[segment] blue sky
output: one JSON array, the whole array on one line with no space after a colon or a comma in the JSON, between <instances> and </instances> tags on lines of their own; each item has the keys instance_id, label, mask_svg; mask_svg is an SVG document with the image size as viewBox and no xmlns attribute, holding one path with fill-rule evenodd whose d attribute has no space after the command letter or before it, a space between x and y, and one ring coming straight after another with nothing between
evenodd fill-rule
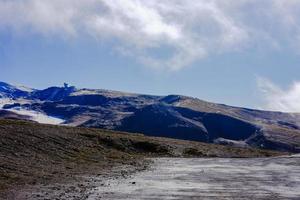
<instances>
[{"instance_id":1,"label":"blue sky","mask_svg":"<svg viewBox=\"0 0 300 200\"><path fill-rule=\"evenodd\" d=\"M167 1L162 2L155 0L146 1L120 0L113 1L103 0L59 0L45 1L29 0L24 2L16 0L6 1L0 0L0 80L40 88L57 85L67 82L78 87L101 88L141 93L162 95L171 94L181 94L197 97L205 100L239 106L294 112L300 112L300 67L300 1L291 0L282 5L282 1L272 0L261 1L255 0L235 1L231 0L225 1Z\"/></svg>"}]
</instances>

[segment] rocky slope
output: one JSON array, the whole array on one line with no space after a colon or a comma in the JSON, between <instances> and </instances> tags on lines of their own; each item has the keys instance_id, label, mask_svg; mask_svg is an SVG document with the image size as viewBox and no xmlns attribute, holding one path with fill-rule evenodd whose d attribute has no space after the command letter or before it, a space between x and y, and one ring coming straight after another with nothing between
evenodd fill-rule
<instances>
[{"instance_id":1,"label":"rocky slope","mask_svg":"<svg viewBox=\"0 0 300 200\"><path fill-rule=\"evenodd\" d=\"M207 102L195 98L177 95L161 96L157 96L134 94L113 91L94 89L78 89L74 87L70 87L66 84L62 87L51 87L44 90L39 90L13 86L6 83L0 83L0 108L24 116L27 112L30 119L43 123L60 123L71 126L91 127L142 133L151 136L158 136L197 141L243 147L251 146L252 147L294 152L300 152L300 114L294 113L289 113L273 112L241 108ZM40 117L32 116L37 113Z\"/></svg>"}]
</instances>

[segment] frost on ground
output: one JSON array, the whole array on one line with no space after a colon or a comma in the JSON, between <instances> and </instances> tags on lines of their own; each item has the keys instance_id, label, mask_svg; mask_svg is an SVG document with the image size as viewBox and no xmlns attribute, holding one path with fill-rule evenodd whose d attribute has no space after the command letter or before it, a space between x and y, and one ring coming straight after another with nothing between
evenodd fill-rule
<instances>
[{"instance_id":1,"label":"frost on ground","mask_svg":"<svg viewBox=\"0 0 300 200\"><path fill-rule=\"evenodd\" d=\"M198 159L170 158L154 159L155 163L152 170L140 173L128 180L117 181L112 179L107 186L97 188L89 198L90 199L125 199L216 199L300 199L300 156L293 157L262 158L252 159L224 159L220 158Z\"/></svg>"}]
</instances>

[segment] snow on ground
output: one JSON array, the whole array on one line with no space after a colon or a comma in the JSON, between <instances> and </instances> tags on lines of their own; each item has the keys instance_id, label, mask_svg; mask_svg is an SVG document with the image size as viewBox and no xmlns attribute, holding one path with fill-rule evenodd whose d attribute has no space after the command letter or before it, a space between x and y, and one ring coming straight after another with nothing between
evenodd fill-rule
<instances>
[{"instance_id":1,"label":"snow on ground","mask_svg":"<svg viewBox=\"0 0 300 200\"><path fill-rule=\"evenodd\" d=\"M0 97L0 109L2 109L4 105L9 104L19 103L20 104L28 104L32 103L32 101L27 99L19 98L20 99L5 98L7 97L3 98Z\"/></svg>"},{"instance_id":2,"label":"snow on ground","mask_svg":"<svg viewBox=\"0 0 300 200\"><path fill-rule=\"evenodd\" d=\"M71 92L71 96L91 95L104 95L104 96L113 98L120 97L130 97L137 96L137 94L131 93L122 92L109 90L89 89L80 89L76 91L72 93Z\"/></svg>"},{"instance_id":3,"label":"snow on ground","mask_svg":"<svg viewBox=\"0 0 300 200\"><path fill-rule=\"evenodd\" d=\"M11 99L7 98L0 98L0 109L2 109L4 105L9 104L11 104L15 102Z\"/></svg>"},{"instance_id":4,"label":"snow on ground","mask_svg":"<svg viewBox=\"0 0 300 200\"><path fill-rule=\"evenodd\" d=\"M17 108L8 109L4 109L21 115L25 115L31 117L31 120L35 121L39 123L46 124L51 124L56 125L61 124L65 121L64 120L56 117L49 116L41 112L33 111L34 110L29 110L19 107L15 107ZM27 101L22 99L16 100L15 100L7 98L0 98L0 109L3 109L3 106L7 104L20 103L22 103L21 104L26 102Z\"/></svg>"},{"instance_id":5,"label":"snow on ground","mask_svg":"<svg viewBox=\"0 0 300 200\"><path fill-rule=\"evenodd\" d=\"M16 85L14 86L17 90L18 89L22 91L29 92L33 92L34 90L34 89L21 85Z\"/></svg>"},{"instance_id":6,"label":"snow on ground","mask_svg":"<svg viewBox=\"0 0 300 200\"><path fill-rule=\"evenodd\" d=\"M15 108L13 109L7 109L5 110L11 111L18 114L22 115L26 115L31 117L31 120L35 121L39 123L46 124L51 124L56 125L61 124L65 121L64 120L56 117L49 116L43 113L35 111L23 109L21 108Z\"/></svg>"}]
</instances>

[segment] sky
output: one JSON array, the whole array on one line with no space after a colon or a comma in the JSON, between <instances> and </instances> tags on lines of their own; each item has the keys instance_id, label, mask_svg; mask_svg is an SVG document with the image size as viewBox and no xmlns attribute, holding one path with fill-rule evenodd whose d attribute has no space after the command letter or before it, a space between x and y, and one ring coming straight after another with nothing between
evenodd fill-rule
<instances>
[{"instance_id":1,"label":"sky","mask_svg":"<svg viewBox=\"0 0 300 200\"><path fill-rule=\"evenodd\" d=\"M300 113L300 0L192 0L146 0L4 0L0 0L0 80L14 84L19 84L41 89L55 85L61 85L65 82L80 88L99 88L155 95L179 94L191 96L209 101L244 107Z\"/></svg>"}]
</instances>

